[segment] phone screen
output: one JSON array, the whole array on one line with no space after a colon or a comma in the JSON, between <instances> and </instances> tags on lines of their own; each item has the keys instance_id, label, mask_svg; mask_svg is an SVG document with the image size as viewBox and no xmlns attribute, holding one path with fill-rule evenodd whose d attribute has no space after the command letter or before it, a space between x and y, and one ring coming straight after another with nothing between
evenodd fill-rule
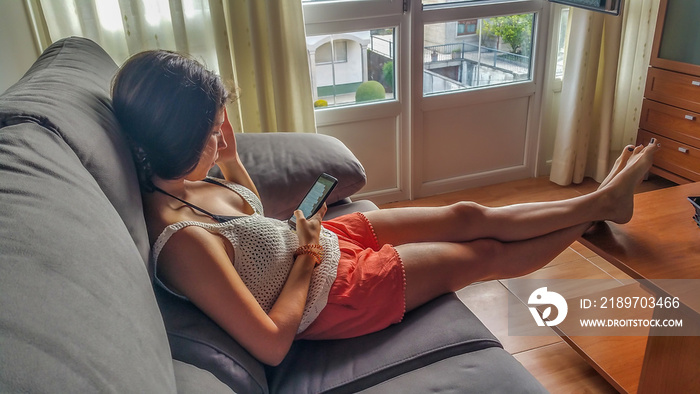
<instances>
[{"instance_id":1,"label":"phone screen","mask_svg":"<svg viewBox=\"0 0 700 394\"><path fill-rule=\"evenodd\" d=\"M305 218L309 218L317 212L326 200L337 183L337 179L325 173L320 175L302 200L297 209L302 211ZM288 222L292 228L295 228L296 222L296 218L293 214Z\"/></svg>"}]
</instances>

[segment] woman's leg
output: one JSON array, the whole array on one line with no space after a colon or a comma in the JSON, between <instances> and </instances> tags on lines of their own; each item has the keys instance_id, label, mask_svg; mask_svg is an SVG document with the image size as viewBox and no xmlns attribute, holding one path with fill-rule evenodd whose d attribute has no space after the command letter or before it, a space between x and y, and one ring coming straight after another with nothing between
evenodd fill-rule
<instances>
[{"instance_id":1,"label":"woman's leg","mask_svg":"<svg viewBox=\"0 0 700 394\"><path fill-rule=\"evenodd\" d=\"M444 207L428 207L387 209L369 212L365 215L371 223L381 244L387 243L397 245L419 242L461 242L487 238L508 242L524 240L534 238L583 223L605 220L625 222L631 218L634 190L651 166L653 155L658 147L652 143L645 147L637 147L633 152L625 151L618 160L611 176L606 178L605 185L594 192L586 195L559 201L519 204L491 209L472 202L462 202Z\"/></svg>"},{"instance_id":2,"label":"woman's leg","mask_svg":"<svg viewBox=\"0 0 700 394\"><path fill-rule=\"evenodd\" d=\"M460 289L476 281L517 277L534 271L545 265L564 250L587 230L592 223L585 223L529 240L506 243L490 239L480 239L475 241L460 243L440 242L404 244L396 247L404 265L406 280L406 309L411 310L443 294Z\"/></svg>"}]
</instances>

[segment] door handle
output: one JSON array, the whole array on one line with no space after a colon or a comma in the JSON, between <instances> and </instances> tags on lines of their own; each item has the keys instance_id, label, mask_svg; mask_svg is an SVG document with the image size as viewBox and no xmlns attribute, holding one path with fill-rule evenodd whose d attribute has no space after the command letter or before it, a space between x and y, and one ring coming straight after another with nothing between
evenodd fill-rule
<instances>
[{"instance_id":1,"label":"door handle","mask_svg":"<svg viewBox=\"0 0 700 394\"><path fill-rule=\"evenodd\" d=\"M678 150L679 152L684 153L688 153L688 149L683 147L679 147Z\"/></svg>"},{"instance_id":2,"label":"door handle","mask_svg":"<svg viewBox=\"0 0 700 394\"><path fill-rule=\"evenodd\" d=\"M692 81L692 85L696 86L700 86L700 81Z\"/></svg>"},{"instance_id":3,"label":"door handle","mask_svg":"<svg viewBox=\"0 0 700 394\"><path fill-rule=\"evenodd\" d=\"M695 116L691 115L686 115L683 117L687 120L688 120L692 121L695 120Z\"/></svg>"}]
</instances>

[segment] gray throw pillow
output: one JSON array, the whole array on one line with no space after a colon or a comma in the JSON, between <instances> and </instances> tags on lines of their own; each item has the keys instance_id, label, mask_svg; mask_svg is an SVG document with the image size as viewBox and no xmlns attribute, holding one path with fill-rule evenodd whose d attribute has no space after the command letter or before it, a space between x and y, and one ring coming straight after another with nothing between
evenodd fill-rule
<instances>
[{"instance_id":1,"label":"gray throw pillow","mask_svg":"<svg viewBox=\"0 0 700 394\"><path fill-rule=\"evenodd\" d=\"M337 178L339 182L327 201L329 205L349 197L360 190L367 183L364 169L359 161L343 143L334 137L319 134L305 133L263 133L261 134L237 134L236 138L239 154L244 165L250 174L261 196L266 216L281 219L288 218L319 175L325 172ZM220 171L216 166L210 174L217 177L221 177Z\"/></svg>"}]
</instances>

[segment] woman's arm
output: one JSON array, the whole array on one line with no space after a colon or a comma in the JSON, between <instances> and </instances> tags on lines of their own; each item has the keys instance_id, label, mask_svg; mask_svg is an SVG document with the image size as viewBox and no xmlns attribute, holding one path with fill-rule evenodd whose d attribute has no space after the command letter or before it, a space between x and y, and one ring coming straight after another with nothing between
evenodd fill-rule
<instances>
[{"instance_id":1,"label":"woman's arm","mask_svg":"<svg viewBox=\"0 0 700 394\"><path fill-rule=\"evenodd\" d=\"M224 122L221 127L221 131L228 147L221 151L217 163L225 179L232 182L239 184L251 190L260 198L259 194L255 185L241 161L237 151L237 146L234 132L227 115L226 111L224 111Z\"/></svg>"},{"instance_id":2,"label":"woman's arm","mask_svg":"<svg viewBox=\"0 0 700 394\"><path fill-rule=\"evenodd\" d=\"M288 353L300 324L308 293L314 262L311 256L304 254L297 257L286 282L277 300L267 315L259 305L233 267L232 261L233 251L228 241L199 227L192 226L183 229L174 234L161 253L158 274L165 283L187 297L257 359L269 365L278 365ZM301 245L318 243L324 209L311 219L306 220L298 215L297 232Z\"/></svg>"}]
</instances>

